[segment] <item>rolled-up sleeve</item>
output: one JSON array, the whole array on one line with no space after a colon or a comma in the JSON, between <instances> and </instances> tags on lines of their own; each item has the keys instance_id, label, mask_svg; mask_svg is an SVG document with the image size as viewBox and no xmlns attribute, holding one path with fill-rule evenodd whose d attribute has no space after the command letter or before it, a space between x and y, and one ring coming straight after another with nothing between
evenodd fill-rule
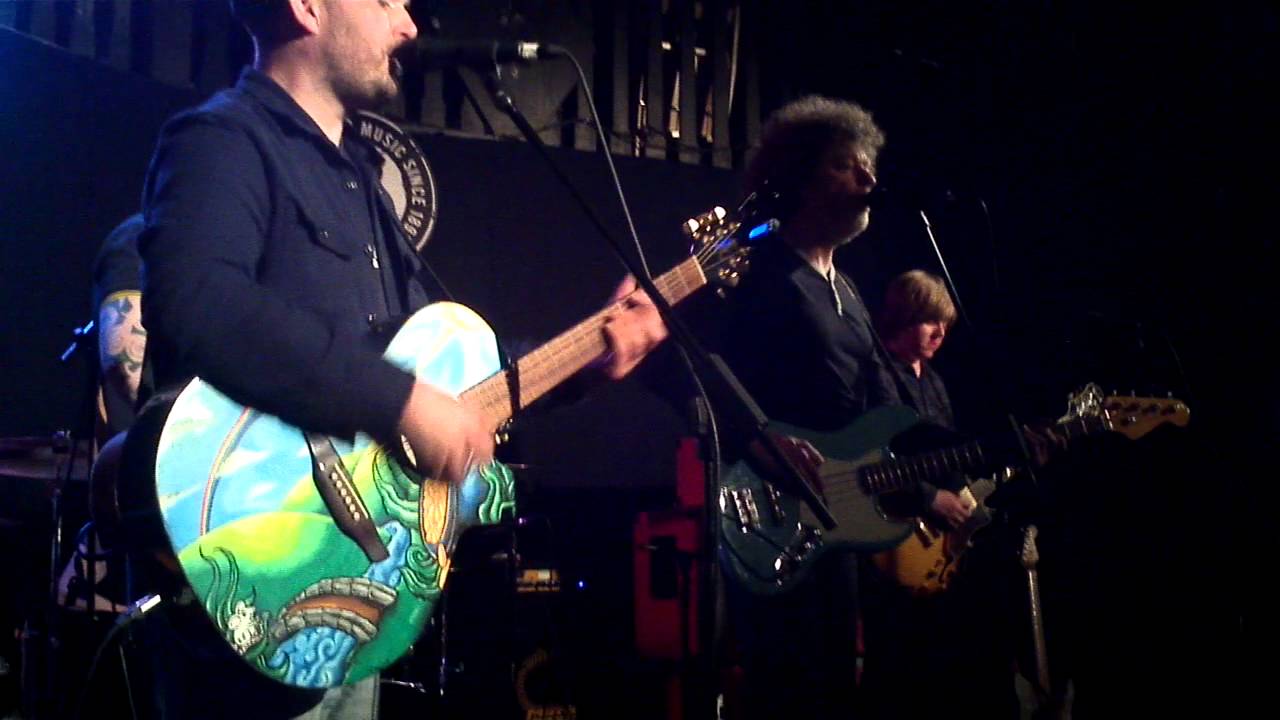
<instances>
[{"instance_id":1,"label":"rolled-up sleeve","mask_svg":"<svg viewBox=\"0 0 1280 720\"><path fill-rule=\"evenodd\" d=\"M412 376L386 362L365 337L261 284L256 276L273 223L270 169L252 135L216 117L198 115L177 118L164 129L151 165L144 193L146 227L139 243L144 262L144 323L149 330L157 381L161 386L196 374L239 403L276 416L299 427L345 436L364 431L384 440L392 437L413 383Z\"/></svg>"}]
</instances>

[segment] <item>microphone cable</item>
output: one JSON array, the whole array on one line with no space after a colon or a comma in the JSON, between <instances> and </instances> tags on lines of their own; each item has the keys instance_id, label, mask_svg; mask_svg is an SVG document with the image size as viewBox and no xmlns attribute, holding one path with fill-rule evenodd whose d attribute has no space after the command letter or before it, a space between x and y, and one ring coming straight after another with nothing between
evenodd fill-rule
<instances>
[{"instance_id":1,"label":"microphone cable","mask_svg":"<svg viewBox=\"0 0 1280 720\"><path fill-rule=\"evenodd\" d=\"M548 45L549 48L554 47L558 53L568 58L573 65L586 98L586 102L598 140L612 179L640 265L648 277L652 278L652 273L649 267L634 224L631 212L614 163L607 138L597 112L595 100L584 71L576 56L566 48Z\"/></svg>"},{"instance_id":2,"label":"microphone cable","mask_svg":"<svg viewBox=\"0 0 1280 720\"><path fill-rule=\"evenodd\" d=\"M78 720L82 717L83 708L96 673L104 653L112 644L123 630L161 604L162 598L157 594L148 594L133 603L119 616L96 649L90 664L84 683L81 687L72 718ZM119 649L131 715L136 720L138 716L133 696L122 645Z\"/></svg>"}]
</instances>

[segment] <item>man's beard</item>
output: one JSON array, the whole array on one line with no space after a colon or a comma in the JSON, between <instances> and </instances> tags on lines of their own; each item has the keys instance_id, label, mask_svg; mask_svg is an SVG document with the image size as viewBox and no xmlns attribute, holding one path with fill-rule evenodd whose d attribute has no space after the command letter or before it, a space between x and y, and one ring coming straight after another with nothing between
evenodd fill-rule
<instances>
[{"instance_id":1,"label":"man's beard","mask_svg":"<svg viewBox=\"0 0 1280 720\"><path fill-rule=\"evenodd\" d=\"M839 243L841 245L847 244L865 232L869 226L870 208L864 206L856 217L850 220L850 224L847 232L843 233Z\"/></svg>"},{"instance_id":2,"label":"man's beard","mask_svg":"<svg viewBox=\"0 0 1280 720\"><path fill-rule=\"evenodd\" d=\"M335 92L345 108L349 111L361 110L374 111L381 110L394 101L400 92L400 77L402 70L400 63L393 55L388 58L380 71L358 75L339 71L338 77L344 80L335 87Z\"/></svg>"}]
</instances>

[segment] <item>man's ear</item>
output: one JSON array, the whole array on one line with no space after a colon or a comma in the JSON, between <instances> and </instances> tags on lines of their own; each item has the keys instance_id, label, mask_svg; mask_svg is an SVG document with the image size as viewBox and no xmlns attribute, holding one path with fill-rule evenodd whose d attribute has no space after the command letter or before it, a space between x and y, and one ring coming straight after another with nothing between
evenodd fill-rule
<instances>
[{"instance_id":1,"label":"man's ear","mask_svg":"<svg viewBox=\"0 0 1280 720\"><path fill-rule=\"evenodd\" d=\"M321 22L325 14L324 0L288 0L292 22L306 33L311 35L318 34Z\"/></svg>"}]
</instances>

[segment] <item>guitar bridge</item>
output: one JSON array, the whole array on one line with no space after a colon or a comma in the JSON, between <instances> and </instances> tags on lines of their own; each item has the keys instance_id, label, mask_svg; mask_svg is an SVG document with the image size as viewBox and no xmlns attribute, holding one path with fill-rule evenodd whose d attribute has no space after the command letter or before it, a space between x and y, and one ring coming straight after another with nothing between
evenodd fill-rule
<instances>
[{"instance_id":1,"label":"guitar bridge","mask_svg":"<svg viewBox=\"0 0 1280 720\"><path fill-rule=\"evenodd\" d=\"M380 562L389 558L389 551L379 535L368 510L351 475L342 462L328 437L317 433L303 433L312 458L313 479L318 493L325 504L338 529L354 541L371 562Z\"/></svg>"},{"instance_id":2,"label":"guitar bridge","mask_svg":"<svg viewBox=\"0 0 1280 720\"><path fill-rule=\"evenodd\" d=\"M771 510L775 521L780 523L786 520L786 516L781 504L781 496L772 483L764 482L763 486L768 498Z\"/></svg>"},{"instance_id":3,"label":"guitar bridge","mask_svg":"<svg viewBox=\"0 0 1280 720\"><path fill-rule=\"evenodd\" d=\"M775 581L780 587L796 569L806 564L812 555L822 547L822 533L820 529L810 527L797 523L796 532L789 543L775 559L773 566L776 574Z\"/></svg>"}]
</instances>

